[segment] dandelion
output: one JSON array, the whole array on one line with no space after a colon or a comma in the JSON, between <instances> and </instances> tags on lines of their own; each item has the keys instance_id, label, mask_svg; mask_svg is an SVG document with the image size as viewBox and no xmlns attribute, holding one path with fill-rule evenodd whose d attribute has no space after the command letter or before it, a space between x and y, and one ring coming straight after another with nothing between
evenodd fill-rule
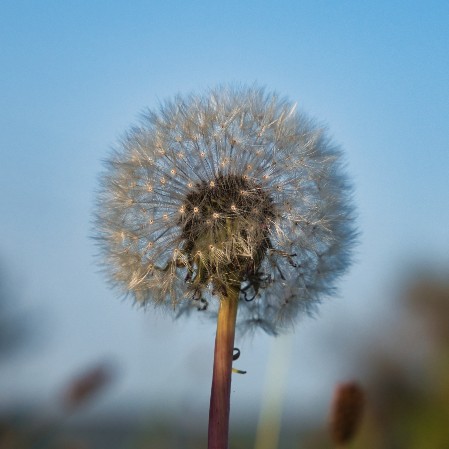
<instances>
[{"instance_id":1,"label":"dandelion","mask_svg":"<svg viewBox=\"0 0 449 449\"><path fill-rule=\"evenodd\" d=\"M312 312L321 298L334 292L335 280L348 268L355 235L349 185L343 171L340 151L321 127L296 110L295 105L261 89L224 87L213 90L203 96L178 97L162 105L158 112L147 111L139 125L128 132L108 162L103 176L97 217L98 235L106 268L112 283L139 303L165 306L180 315L196 309L218 317L216 344L226 341L222 364L231 368L235 325L238 307L238 324L243 331L260 328L272 335L289 328L301 312ZM230 378L224 396L230 391Z\"/></svg>"},{"instance_id":2,"label":"dandelion","mask_svg":"<svg viewBox=\"0 0 449 449\"><path fill-rule=\"evenodd\" d=\"M301 311L311 312L322 296L334 293L335 280L348 268L354 236L353 216L347 179L342 171L340 150L329 140L324 130L296 111L294 105L260 89L251 88L241 89L223 88L212 91L206 96L180 97L163 105L159 113L148 111L139 125L128 132L108 162L102 181L97 223L104 262L111 281L125 293L130 293L138 303L167 305L178 313L194 308L216 310L219 296L232 287L239 291L239 323L245 331L258 326L270 333L276 333L291 325Z\"/></svg>"}]
</instances>

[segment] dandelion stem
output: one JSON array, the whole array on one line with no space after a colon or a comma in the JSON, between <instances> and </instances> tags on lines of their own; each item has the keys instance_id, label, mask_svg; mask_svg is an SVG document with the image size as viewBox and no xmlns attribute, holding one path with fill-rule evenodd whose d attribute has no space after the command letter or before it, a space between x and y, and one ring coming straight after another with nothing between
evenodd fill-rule
<instances>
[{"instance_id":1,"label":"dandelion stem","mask_svg":"<svg viewBox=\"0 0 449 449\"><path fill-rule=\"evenodd\" d=\"M217 327L215 344L213 374L210 403L209 418L208 441L208 449L227 449L228 445L230 402L232 363L236 321L239 293L239 289L235 289L228 288L227 296L221 296L217 323Z\"/></svg>"}]
</instances>

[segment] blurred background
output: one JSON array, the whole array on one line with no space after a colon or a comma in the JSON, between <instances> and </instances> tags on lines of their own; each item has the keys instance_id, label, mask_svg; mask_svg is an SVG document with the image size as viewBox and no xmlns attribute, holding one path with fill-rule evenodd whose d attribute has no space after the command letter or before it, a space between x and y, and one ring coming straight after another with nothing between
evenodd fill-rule
<instances>
[{"instance_id":1,"label":"blurred background","mask_svg":"<svg viewBox=\"0 0 449 449\"><path fill-rule=\"evenodd\" d=\"M323 302L317 319L302 318L291 334L274 339L260 333L249 339L236 339L242 355L234 365L248 373L232 377L231 448L333 448L327 427L333 391L340 381L356 380L365 391L365 412L353 448L448 448L449 396L449 26L449 3L443 1L411 2L249 1L40 1L2 0L0 24L0 448L205 448L215 325L198 317L175 321L152 309L144 312L111 292L96 265L92 218L99 173L111 147L146 107L156 108L165 98L230 82L264 85L298 102L298 107L328 126L335 141L345 150L348 171L354 182L360 235L354 266L340 284L339 296Z\"/></svg>"}]
</instances>

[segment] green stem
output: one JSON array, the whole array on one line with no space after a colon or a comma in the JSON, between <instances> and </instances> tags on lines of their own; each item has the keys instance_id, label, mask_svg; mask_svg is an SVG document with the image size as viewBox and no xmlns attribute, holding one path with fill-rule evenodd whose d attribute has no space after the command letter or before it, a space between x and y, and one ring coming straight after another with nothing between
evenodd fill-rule
<instances>
[{"instance_id":1,"label":"green stem","mask_svg":"<svg viewBox=\"0 0 449 449\"><path fill-rule=\"evenodd\" d=\"M235 332L235 326L237 313L239 293L239 289L234 289L228 288L228 295L221 297L217 322L217 327L215 343L213 375L211 391L209 418L208 443L208 449L227 449L228 445L230 402L232 362Z\"/></svg>"}]
</instances>

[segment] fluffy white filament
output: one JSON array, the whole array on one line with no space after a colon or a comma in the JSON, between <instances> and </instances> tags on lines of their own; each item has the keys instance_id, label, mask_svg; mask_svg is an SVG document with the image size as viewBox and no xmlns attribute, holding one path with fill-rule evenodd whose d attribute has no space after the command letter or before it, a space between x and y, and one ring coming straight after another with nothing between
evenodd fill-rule
<instances>
[{"instance_id":1,"label":"fluffy white filament","mask_svg":"<svg viewBox=\"0 0 449 449\"><path fill-rule=\"evenodd\" d=\"M96 224L104 265L113 284L142 304L153 303L170 306L177 314L195 308L214 313L218 290L230 282L238 282L241 288L238 323L246 329L258 326L270 333L275 333L291 324L300 311L310 312L322 296L333 292L336 279L348 268L355 235L349 185L341 166L341 152L328 138L324 130L296 111L294 105L263 89L222 87L201 96L178 97L160 107L159 111L147 111L139 125L126 134L107 163L107 169L102 176ZM232 269L237 272L235 279L230 279Z\"/></svg>"}]
</instances>

